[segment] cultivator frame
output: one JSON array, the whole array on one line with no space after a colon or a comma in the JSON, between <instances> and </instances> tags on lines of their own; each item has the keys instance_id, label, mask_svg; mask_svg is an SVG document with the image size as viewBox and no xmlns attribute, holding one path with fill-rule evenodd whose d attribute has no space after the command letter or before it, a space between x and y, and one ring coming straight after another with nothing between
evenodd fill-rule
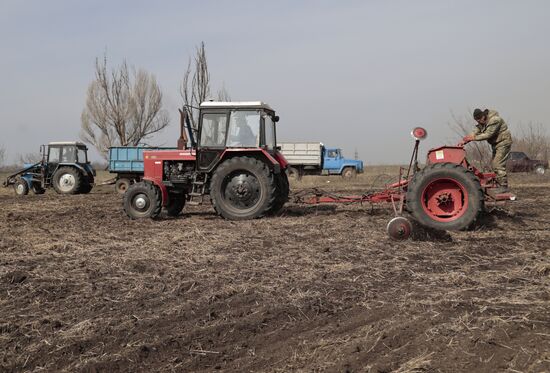
<instances>
[{"instance_id":1,"label":"cultivator frame","mask_svg":"<svg viewBox=\"0 0 550 373\"><path fill-rule=\"evenodd\" d=\"M428 131L418 126L411 133L415 142L410 162L408 168L400 167L398 181L387 186L384 190L355 195L339 195L315 189L296 194L294 202L309 204L341 203L345 204L358 203L391 203L395 217L387 224L387 233L391 238L400 240L409 238L413 230L411 221L403 215L405 211L409 212L415 220L430 228L450 230L459 230L471 226L475 221L486 203L495 203L517 199L512 193L495 194L491 191L498 187L495 173L483 173L468 162L463 144L442 147L431 149L428 153L426 169L436 176L428 175L433 178L420 193L412 189L425 183L426 175L419 175L418 154L420 141L426 138ZM469 176L464 180L474 186L468 190L462 184L461 175ZM415 198L408 206L407 196Z\"/></svg>"}]
</instances>

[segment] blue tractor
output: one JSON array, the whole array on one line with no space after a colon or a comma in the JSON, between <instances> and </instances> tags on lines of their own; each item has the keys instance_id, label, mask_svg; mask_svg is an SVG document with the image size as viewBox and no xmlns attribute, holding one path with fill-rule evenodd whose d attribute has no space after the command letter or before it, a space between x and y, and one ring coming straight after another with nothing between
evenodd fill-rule
<instances>
[{"instance_id":1,"label":"blue tractor","mask_svg":"<svg viewBox=\"0 0 550 373\"><path fill-rule=\"evenodd\" d=\"M42 145L40 150L42 158L42 161L32 164L25 164L23 169L7 177L3 184L4 187L13 186L17 195L24 195L28 194L29 190L36 194L43 194L47 188L53 187L57 193L64 194L70 194L89 193L92 189L96 173L88 160L87 153L87 148L85 144L78 142L52 142L47 145Z\"/></svg>"}]
</instances>

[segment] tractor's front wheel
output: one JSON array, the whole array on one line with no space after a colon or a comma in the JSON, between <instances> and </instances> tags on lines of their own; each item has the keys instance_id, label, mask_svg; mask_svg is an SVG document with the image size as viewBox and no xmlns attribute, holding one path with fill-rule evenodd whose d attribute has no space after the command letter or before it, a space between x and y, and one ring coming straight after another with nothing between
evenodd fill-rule
<instances>
[{"instance_id":1,"label":"tractor's front wheel","mask_svg":"<svg viewBox=\"0 0 550 373\"><path fill-rule=\"evenodd\" d=\"M534 172L537 174L542 175L544 175L546 171L545 167L543 165L539 165L534 168Z\"/></svg>"},{"instance_id":2,"label":"tractor's front wheel","mask_svg":"<svg viewBox=\"0 0 550 373\"><path fill-rule=\"evenodd\" d=\"M484 198L480 183L473 173L460 165L451 163L438 163L428 166L416 173L407 188L406 201L406 206L416 220L421 224L430 228L442 230L460 230L468 228L476 221L484 207Z\"/></svg>"},{"instance_id":3,"label":"tractor's front wheel","mask_svg":"<svg viewBox=\"0 0 550 373\"><path fill-rule=\"evenodd\" d=\"M273 208L276 198L276 189L274 180L267 165L263 162L257 159L249 157L236 157L223 162L216 170L213 175L210 187L210 194L213 206L218 214L229 220L244 220L262 217Z\"/></svg>"},{"instance_id":4,"label":"tractor's front wheel","mask_svg":"<svg viewBox=\"0 0 550 373\"><path fill-rule=\"evenodd\" d=\"M21 196L27 195L29 191L29 189L28 185L26 181L22 179L19 179L15 182L14 187L14 188L16 195Z\"/></svg>"},{"instance_id":5,"label":"tractor's front wheel","mask_svg":"<svg viewBox=\"0 0 550 373\"><path fill-rule=\"evenodd\" d=\"M149 218L155 218L160 214L162 207L162 200L160 192L157 186L147 182L140 182L130 186L124 195L123 200L123 207L125 212L130 219Z\"/></svg>"},{"instance_id":6,"label":"tractor's front wheel","mask_svg":"<svg viewBox=\"0 0 550 373\"><path fill-rule=\"evenodd\" d=\"M76 168L72 167L60 167L55 173L53 177L53 186L57 193L62 194L75 194L79 192L81 186L82 180L81 174Z\"/></svg>"}]
</instances>

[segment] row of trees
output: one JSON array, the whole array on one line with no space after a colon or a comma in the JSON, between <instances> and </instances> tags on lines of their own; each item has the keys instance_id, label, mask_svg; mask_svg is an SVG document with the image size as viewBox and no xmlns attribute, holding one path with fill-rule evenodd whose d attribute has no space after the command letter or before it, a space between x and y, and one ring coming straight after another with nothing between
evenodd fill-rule
<instances>
[{"instance_id":1,"label":"row of trees","mask_svg":"<svg viewBox=\"0 0 550 373\"><path fill-rule=\"evenodd\" d=\"M95 68L95 77L88 87L86 103L81 116L81 136L84 141L93 145L106 159L109 146L134 146L145 143L152 135L161 131L169 125L170 121L168 113L163 107L163 95L154 75L144 70L129 67L125 60L119 67L109 70L107 66L107 59L106 55L101 59L96 59ZM212 97L211 92L210 77L204 41L196 49L196 53L193 60L189 59L180 88L180 93L182 100L182 110L187 110L192 125L195 129L197 125L197 107L204 101ZM230 101L230 96L223 86L217 93L216 99Z\"/></svg>"}]
</instances>

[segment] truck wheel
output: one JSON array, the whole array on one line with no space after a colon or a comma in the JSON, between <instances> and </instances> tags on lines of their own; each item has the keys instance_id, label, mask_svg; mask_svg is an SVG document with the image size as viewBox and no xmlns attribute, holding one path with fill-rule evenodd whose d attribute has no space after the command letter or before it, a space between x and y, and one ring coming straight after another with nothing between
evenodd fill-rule
<instances>
[{"instance_id":1,"label":"truck wheel","mask_svg":"<svg viewBox=\"0 0 550 373\"><path fill-rule=\"evenodd\" d=\"M236 157L223 162L215 171L211 181L210 192L212 203L217 213L227 219L234 220L241 220L257 218L261 217L272 209L276 198L276 189L273 178L267 165L263 162L254 158L248 157Z\"/></svg>"},{"instance_id":2,"label":"truck wheel","mask_svg":"<svg viewBox=\"0 0 550 373\"><path fill-rule=\"evenodd\" d=\"M275 179L276 189L276 194L277 196L270 214L277 214L288 200L290 190L289 189L289 184L287 176L285 172L281 172L281 173L274 175Z\"/></svg>"},{"instance_id":3,"label":"truck wheel","mask_svg":"<svg viewBox=\"0 0 550 373\"><path fill-rule=\"evenodd\" d=\"M451 163L437 163L426 167L422 170L416 173L408 185L406 197L406 206L413 216L420 224L434 229L445 230L461 230L470 227L476 220L484 207L484 198L480 183L473 173L460 165Z\"/></svg>"},{"instance_id":4,"label":"truck wheel","mask_svg":"<svg viewBox=\"0 0 550 373\"><path fill-rule=\"evenodd\" d=\"M16 195L21 196L27 195L29 191L29 189L28 185L26 181L22 179L18 179L14 185L14 188Z\"/></svg>"},{"instance_id":5,"label":"truck wheel","mask_svg":"<svg viewBox=\"0 0 550 373\"><path fill-rule=\"evenodd\" d=\"M81 184L82 180L81 175L79 171L73 167L60 167L55 173L53 177L53 186L57 193L64 194L73 194L77 193L80 189Z\"/></svg>"},{"instance_id":6,"label":"truck wheel","mask_svg":"<svg viewBox=\"0 0 550 373\"><path fill-rule=\"evenodd\" d=\"M123 208L126 213L131 219L148 218L156 218L160 214L162 207L162 199L158 187L150 183L144 182L140 182L130 186L124 195L123 200Z\"/></svg>"},{"instance_id":7,"label":"truck wheel","mask_svg":"<svg viewBox=\"0 0 550 373\"><path fill-rule=\"evenodd\" d=\"M539 165L535 167L534 172L540 175L544 175L546 170L545 170L544 166L540 165Z\"/></svg>"},{"instance_id":8,"label":"truck wheel","mask_svg":"<svg viewBox=\"0 0 550 373\"><path fill-rule=\"evenodd\" d=\"M35 195L40 195L45 193L45 189L41 187L41 185L37 183L33 183L31 189Z\"/></svg>"},{"instance_id":9,"label":"truck wheel","mask_svg":"<svg viewBox=\"0 0 550 373\"><path fill-rule=\"evenodd\" d=\"M347 179L351 179L356 177L357 176L357 172L355 168L351 167L346 167L342 172L342 178Z\"/></svg>"},{"instance_id":10,"label":"truck wheel","mask_svg":"<svg viewBox=\"0 0 550 373\"><path fill-rule=\"evenodd\" d=\"M302 177L300 170L294 167L289 167L286 172L289 179L293 179L297 181L300 181Z\"/></svg>"},{"instance_id":11,"label":"truck wheel","mask_svg":"<svg viewBox=\"0 0 550 373\"><path fill-rule=\"evenodd\" d=\"M115 184L115 190L116 190L118 194L124 194L127 190L131 184L130 180L126 178L120 178L119 180L118 178Z\"/></svg>"},{"instance_id":12,"label":"truck wheel","mask_svg":"<svg viewBox=\"0 0 550 373\"><path fill-rule=\"evenodd\" d=\"M170 194L169 196L170 200L168 205L165 207L167 215L175 217L179 215L182 211L185 205L186 199L185 194Z\"/></svg>"}]
</instances>

